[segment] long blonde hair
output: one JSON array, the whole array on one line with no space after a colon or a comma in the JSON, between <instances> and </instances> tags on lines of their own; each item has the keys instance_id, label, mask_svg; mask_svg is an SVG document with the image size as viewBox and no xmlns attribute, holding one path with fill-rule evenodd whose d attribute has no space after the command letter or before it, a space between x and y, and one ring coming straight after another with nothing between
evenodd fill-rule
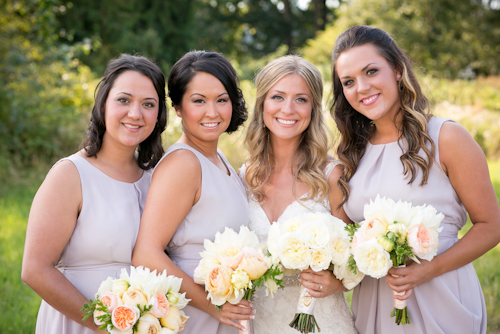
<instances>
[{"instance_id":1,"label":"long blonde hair","mask_svg":"<svg viewBox=\"0 0 500 334\"><path fill-rule=\"evenodd\" d=\"M269 129L265 127L263 116L265 98L270 89L285 76L291 74L298 74L304 79L312 95L312 110L310 124L302 134L298 147L294 155L292 165L297 167L292 169L293 179L293 195L297 198L295 190L296 181L300 180L309 186L311 191L304 200L315 198L320 194L320 200L324 199L328 191L328 184L322 169L326 160L329 146L328 139L328 130L322 110L323 85L321 74L315 66L301 57L294 55L288 55L276 59L268 63L257 75L255 80L256 90L256 102L245 140L245 144L249 152L249 156L245 161L246 169L245 179L249 187L249 192L253 194L259 202L265 201L266 197L263 192L263 188L269 180L274 162L272 149L269 138Z\"/></svg>"}]
</instances>

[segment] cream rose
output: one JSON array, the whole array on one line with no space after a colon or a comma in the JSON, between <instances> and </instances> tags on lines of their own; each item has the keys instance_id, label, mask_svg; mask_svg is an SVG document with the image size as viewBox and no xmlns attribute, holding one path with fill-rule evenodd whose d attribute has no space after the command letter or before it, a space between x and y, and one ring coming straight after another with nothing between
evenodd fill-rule
<instances>
[{"instance_id":1,"label":"cream rose","mask_svg":"<svg viewBox=\"0 0 500 334\"><path fill-rule=\"evenodd\" d=\"M124 305L126 305L137 306L138 304L143 308L147 303L148 302L146 296L139 290L132 288L128 289L123 295L122 300Z\"/></svg>"},{"instance_id":2,"label":"cream rose","mask_svg":"<svg viewBox=\"0 0 500 334\"><path fill-rule=\"evenodd\" d=\"M422 259L430 261L437 253L438 247L439 246L438 239L438 233L434 230L430 229L422 223L421 224L415 225L410 231L408 235L408 244L412 248L414 255Z\"/></svg>"},{"instance_id":3,"label":"cream rose","mask_svg":"<svg viewBox=\"0 0 500 334\"><path fill-rule=\"evenodd\" d=\"M162 326L170 330L174 333L178 333L179 331L183 330L186 322L189 317L186 316L183 311L177 309L176 307L172 306L170 309L169 313L167 316L160 319L160 322Z\"/></svg>"},{"instance_id":4,"label":"cream rose","mask_svg":"<svg viewBox=\"0 0 500 334\"><path fill-rule=\"evenodd\" d=\"M314 249L322 248L326 246L330 239L330 232L328 227L323 222L315 220L309 222L306 224L302 224L298 231L302 236L302 240L310 247Z\"/></svg>"},{"instance_id":5,"label":"cream rose","mask_svg":"<svg viewBox=\"0 0 500 334\"><path fill-rule=\"evenodd\" d=\"M234 291L233 287L231 283L231 278L233 271L231 268L223 266L216 266L209 271L205 280L205 285L206 291L208 291L214 305L221 306L230 298Z\"/></svg>"},{"instance_id":6,"label":"cream rose","mask_svg":"<svg viewBox=\"0 0 500 334\"><path fill-rule=\"evenodd\" d=\"M180 293L173 291L169 291L167 294L167 299L169 302L170 303L175 305L179 302L180 298L182 295Z\"/></svg>"},{"instance_id":7,"label":"cream rose","mask_svg":"<svg viewBox=\"0 0 500 334\"><path fill-rule=\"evenodd\" d=\"M251 280L255 280L259 278L267 271L269 267L267 262L266 262L261 254L253 254L257 256L245 256L240 263L238 268L246 272Z\"/></svg>"},{"instance_id":8,"label":"cream rose","mask_svg":"<svg viewBox=\"0 0 500 334\"><path fill-rule=\"evenodd\" d=\"M238 267L243 258L243 254L240 249L237 248L233 246L231 246L222 250L219 254L219 260L222 266L225 266L229 267L234 270Z\"/></svg>"},{"instance_id":9,"label":"cream rose","mask_svg":"<svg viewBox=\"0 0 500 334\"><path fill-rule=\"evenodd\" d=\"M124 293L127 291L130 285L128 281L124 279L118 279L113 281L111 289L112 292L122 298Z\"/></svg>"},{"instance_id":10,"label":"cream rose","mask_svg":"<svg viewBox=\"0 0 500 334\"><path fill-rule=\"evenodd\" d=\"M131 330L133 326L137 321L140 315L140 311L137 307L130 305L121 305L116 307L112 313L111 317L113 326L122 331L126 331Z\"/></svg>"},{"instance_id":11,"label":"cream rose","mask_svg":"<svg viewBox=\"0 0 500 334\"><path fill-rule=\"evenodd\" d=\"M164 293L157 293L151 298L150 299L148 305L152 306L149 312L154 316L157 318L165 317L168 313L170 304L166 297Z\"/></svg>"},{"instance_id":12,"label":"cream rose","mask_svg":"<svg viewBox=\"0 0 500 334\"><path fill-rule=\"evenodd\" d=\"M369 240L362 244L358 245L354 254L354 259L356 262L358 269L364 274L378 279L387 275L388 270L392 267L392 262L389 255L377 241L378 240L374 239Z\"/></svg>"},{"instance_id":13,"label":"cream rose","mask_svg":"<svg viewBox=\"0 0 500 334\"><path fill-rule=\"evenodd\" d=\"M387 222L384 221L377 218L375 218L371 220L366 222L366 225L364 229L364 236L366 240L370 240L371 238L386 234L388 226Z\"/></svg>"},{"instance_id":14,"label":"cream rose","mask_svg":"<svg viewBox=\"0 0 500 334\"><path fill-rule=\"evenodd\" d=\"M404 223L397 223L395 224L391 224L388 228L389 231L394 233L398 239L397 242L401 244L403 243L409 232L408 229Z\"/></svg>"},{"instance_id":15,"label":"cream rose","mask_svg":"<svg viewBox=\"0 0 500 334\"><path fill-rule=\"evenodd\" d=\"M154 315L149 312L147 312L140 317L138 321L137 328L137 334L159 334L161 329L160 321Z\"/></svg>"}]
</instances>

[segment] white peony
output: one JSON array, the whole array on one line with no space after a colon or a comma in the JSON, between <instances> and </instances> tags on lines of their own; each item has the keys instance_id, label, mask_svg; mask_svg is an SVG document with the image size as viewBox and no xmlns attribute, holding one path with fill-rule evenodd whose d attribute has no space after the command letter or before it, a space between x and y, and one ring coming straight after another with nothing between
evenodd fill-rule
<instances>
[{"instance_id":1,"label":"white peony","mask_svg":"<svg viewBox=\"0 0 500 334\"><path fill-rule=\"evenodd\" d=\"M330 232L326 224L319 220L312 220L300 226L297 232L301 234L304 241L310 248L317 249L322 248L326 246L330 239Z\"/></svg>"},{"instance_id":2,"label":"white peony","mask_svg":"<svg viewBox=\"0 0 500 334\"><path fill-rule=\"evenodd\" d=\"M377 241L375 238L373 238L363 243L358 245L355 251L354 255L354 259L360 271L366 275L376 278L380 278L386 276L388 271L392 266L392 262L389 255Z\"/></svg>"},{"instance_id":3,"label":"white peony","mask_svg":"<svg viewBox=\"0 0 500 334\"><path fill-rule=\"evenodd\" d=\"M339 266L347 263L351 254L350 251L350 244L348 239L340 238L333 238L330 243L332 246L332 258L331 262L335 265Z\"/></svg>"},{"instance_id":4,"label":"white peony","mask_svg":"<svg viewBox=\"0 0 500 334\"><path fill-rule=\"evenodd\" d=\"M334 266L334 270L333 272L337 279L342 280L343 285L349 290L353 289L356 286L361 282L365 275L357 268L357 273L352 272L347 263L341 266Z\"/></svg>"},{"instance_id":5,"label":"white peony","mask_svg":"<svg viewBox=\"0 0 500 334\"><path fill-rule=\"evenodd\" d=\"M319 271L328 269L330 265L331 261L331 249L328 249L328 247L323 247L325 248L318 249L314 249L310 250L311 255L311 259L310 268L314 271L319 272Z\"/></svg>"},{"instance_id":6,"label":"white peony","mask_svg":"<svg viewBox=\"0 0 500 334\"><path fill-rule=\"evenodd\" d=\"M105 293L110 292L112 291L112 287L114 279L112 277L108 277L106 280L101 283L97 292L95 296L97 298Z\"/></svg>"},{"instance_id":7,"label":"white peony","mask_svg":"<svg viewBox=\"0 0 500 334\"><path fill-rule=\"evenodd\" d=\"M311 262L311 254L309 248L303 241L300 234L296 232L288 233L282 236L278 241L278 254L282 264L285 268L292 269L304 270L308 268Z\"/></svg>"}]
</instances>

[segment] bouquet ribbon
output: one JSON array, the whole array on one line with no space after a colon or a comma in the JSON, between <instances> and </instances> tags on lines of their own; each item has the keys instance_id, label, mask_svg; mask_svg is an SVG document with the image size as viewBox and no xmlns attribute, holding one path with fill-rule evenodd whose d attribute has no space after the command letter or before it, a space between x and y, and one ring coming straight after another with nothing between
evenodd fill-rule
<instances>
[{"instance_id":1,"label":"bouquet ribbon","mask_svg":"<svg viewBox=\"0 0 500 334\"><path fill-rule=\"evenodd\" d=\"M394 308L402 310L403 309L407 307L407 303L406 300L404 300L394 299ZM392 291L394 296L399 295L403 295L406 293L404 292L397 292L393 290ZM397 267L395 268L403 268L407 266L405 265L401 265ZM391 275L394 277L400 277L397 275Z\"/></svg>"},{"instance_id":2,"label":"bouquet ribbon","mask_svg":"<svg viewBox=\"0 0 500 334\"><path fill-rule=\"evenodd\" d=\"M297 305L296 313L300 313L304 314L313 315L314 313L314 307L316 303L316 298L310 296L306 289L302 286L301 285L300 293Z\"/></svg>"}]
</instances>

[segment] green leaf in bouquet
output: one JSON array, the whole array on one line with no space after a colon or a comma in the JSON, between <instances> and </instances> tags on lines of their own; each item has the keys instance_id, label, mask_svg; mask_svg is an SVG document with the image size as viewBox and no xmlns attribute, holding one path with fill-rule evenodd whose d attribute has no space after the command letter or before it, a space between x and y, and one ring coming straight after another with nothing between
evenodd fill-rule
<instances>
[{"instance_id":1,"label":"green leaf in bouquet","mask_svg":"<svg viewBox=\"0 0 500 334\"><path fill-rule=\"evenodd\" d=\"M107 306L102 303L97 297L95 300L89 300L91 304L87 303L84 304L81 310L84 314L82 321L85 322L90 318L94 319L93 318L94 311L100 311L105 312L102 314L96 317L104 323L99 328L99 330L106 330L108 324L112 324L111 315L109 311Z\"/></svg>"},{"instance_id":2,"label":"green leaf in bouquet","mask_svg":"<svg viewBox=\"0 0 500 334\"><path fill-rule=\"evenodd\" d=\"M352 254L351 254L348 261L348 266L352 273L357 274L357 268L356 263Z\"/></svg>"},{"instance_id":3,"label":"green leaf in bouquet","mask_svg":"<svg viewBox=\"0 0 500 334\"><path fill-rule=\"evenodd\" d=\"M351 242L352 240L354 235L357 230L359 229L360 225L359 223L354 223L352 224L345 224L347 225L343 228L348 232L350 239Z\"/></svg>"}]
</instances>

